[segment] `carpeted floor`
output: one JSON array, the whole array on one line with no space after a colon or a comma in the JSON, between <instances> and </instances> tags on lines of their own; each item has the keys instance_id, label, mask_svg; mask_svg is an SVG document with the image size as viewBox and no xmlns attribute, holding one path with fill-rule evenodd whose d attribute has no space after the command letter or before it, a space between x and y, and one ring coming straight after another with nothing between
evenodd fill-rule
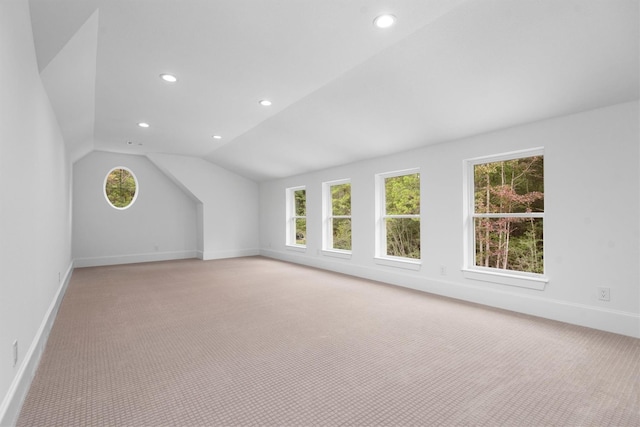
<instances>
[{"instance_id":1,"label":"carpeted floor","mask_svg":"<svg viewBox=\"0 0 640 427\"><path fill-rule=\"evenodd\" d=\"M210 261L189 260L77 269L74 273L17 425L21 426L296 425L369 425L640 426L640 340L469 304L414 291L258 257Z\"/></svg>"}]
</instances>

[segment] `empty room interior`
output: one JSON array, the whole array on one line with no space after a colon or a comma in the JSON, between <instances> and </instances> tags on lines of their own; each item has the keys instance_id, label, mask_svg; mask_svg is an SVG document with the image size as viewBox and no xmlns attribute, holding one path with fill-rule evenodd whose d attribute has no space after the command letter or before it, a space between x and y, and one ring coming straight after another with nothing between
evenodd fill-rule
<instances>
[{"instance_id":1,"label":"empty room interior","mask_svg":"<svg viewBox=\"0 0 640 427\"><path fill-rule=\"evenodd\" d=\"M640 1L629 0L0 0L0 425L638 425L640 421Z\"/></svg>"}]
</instances>

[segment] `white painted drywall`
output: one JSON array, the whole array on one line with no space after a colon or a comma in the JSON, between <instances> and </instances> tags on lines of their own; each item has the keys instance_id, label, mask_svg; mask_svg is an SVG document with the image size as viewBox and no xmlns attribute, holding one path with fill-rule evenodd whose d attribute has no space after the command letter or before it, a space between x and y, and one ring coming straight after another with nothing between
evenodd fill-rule
<instances>
[{"instance_id":1,"label":"white painted drywall","mask_svg":"<svg viewBox=\"0 0 640 427\"><path fill-rule=\"evenodd\" d=\"M261 251L264 255L370 278L507 309L640 337L639 234L639 113L637 101L569 116L547 120L461 140L425 147L414 151L260 184ZM461 272L463 256L463 192L462 173L464 159L530 148L545 147L545 255L548 283L543 291L469 280ZM422 267L418 272L374 264L374 174L416 167L420 167L422 196ZM350 177L352 183L353 253L351 260L324 256L321 251L321 182ZM307 250L304 254L285 248L285 188L302 185L307 188L308 214ZM595 291L599 285L611 288L611 302L598 301ZM447 275L441 275L440 266L446 267Z\"/></svg>"},{"instance_id":2,"label":"white painted drywall","mask_svg":"<svg viewBox=\"0 0 640 427\"><path fill-rule=\"evenodd\" d=\"M95 109L96 69L99 26L99 14L96 10L61 49L41 71L41 78L46 91L54 109L72 162L89 153L93 148Z\"/></svg>"},{"instance_id":3,"label":"white painted drywall","mask_svg":"<svg viewBox=\"0 0 640 427\"><path fill-rule=\"evenodd\" d=\"M15 422L23 398L27 390L50 326L48 320L56 308L55 303L71 269L71 169L61 132L38 73L34 49L28 2L23 0L3 0L0 4L0 169L0 305L0 425L9 425ZM12 342L18 340L18 362L13 366Z\"/></svg>"},{"instance_id":4,"label":"white painted drywall","mask_svg":"<svg viewBox=\"0 0 640 427\"><path fill-rule=\"evenodd\" d=\"M102 265L196 257L196 245L197 219L196 202L169 179L145 157L141 156L94 151L74 164L73 197L73 255L77 267L93 265ZM138 182L138 195L135 201L129 208L122 210L115 209L106 200L104 194L104 179L114 167L124 166L133 172Z\"/></svg>"},{"instance_id":5,"label":"white painted drywall","mask_svg":"<svg viewBox=\"0 0 640 427\"><path fill-rule=\"evenodd\" d=\"M186 191L199 201L198 210L198 245L199 257L206 260L211 259L256 255L259 253L258 206L258 185L254 182L202 159L193 157L153 153L148 155L149 159Z\"/></svg>"}]
</instances>

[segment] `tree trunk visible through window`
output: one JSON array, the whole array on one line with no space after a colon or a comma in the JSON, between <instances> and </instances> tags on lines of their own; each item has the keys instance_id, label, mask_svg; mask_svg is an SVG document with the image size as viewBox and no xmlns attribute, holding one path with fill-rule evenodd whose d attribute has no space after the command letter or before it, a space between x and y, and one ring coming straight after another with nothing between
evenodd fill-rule
<instances>
[{"instance_id":1,"label":"tree trunk visible through window","mask_svg":"<svg viewBox=\"0 0 640 427\"><path fill-rule=\"evenodd\" d=\"M121 168L116 168L110 172L107 178L105 186L105 191L108 199L114 207L123 208L130 205L136 193L136 184L135 179L132 174L128 170Z\"/></svg>"},{"instance_id":2,"label":"tree trunk visible through window","mask_svg":"<svg viewBox=\"0 0 640 427\"><path fill-rule=\"evenodd\" d=\"M352 250L351 233L351 183L331 185L331 210L332 248L342 250Z\"/></svg>"},{"instance_id":3,"label":"tree trunk visible through window","mask_svg":"<svg viewBox=\"0 0 640 427\"><path fill-rule=\"evenodd\" d=\"M475 245L475 265L485 267L535 273L543 273L543 233L544 191L543 156L529 157L475 165L474 170L474 223Z\"/></svg>"},{"instance_id":4,"label":"tree trunk visible through window","mask_svg":"<svg viewBox=\"0 0 640 427\"><path fill-rule=\"evenodd\" d=\"M386 255L393 256L420 259L420 177L419 173L385 178L385 212L386 242Z\"/></svg>"},{"instance_id":5,"label":"tree trunk visible through window","mask_svg":"<svg viewBox=\"0 0 640 427\"><path fill-rule=\"evenodd\" d=\"M295 243L299 245L306 245L306 234L307 230L306 225L306 190L302 189L294 191L295 203L294 209L295 227Z\"/></svg>"}]
</instances>

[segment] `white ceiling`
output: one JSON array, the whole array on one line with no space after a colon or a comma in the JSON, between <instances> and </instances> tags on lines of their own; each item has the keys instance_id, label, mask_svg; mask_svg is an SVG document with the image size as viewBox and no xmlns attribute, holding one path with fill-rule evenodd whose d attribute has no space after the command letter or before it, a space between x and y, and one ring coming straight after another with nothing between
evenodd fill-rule
<instances>
[{"instance_id":1,"label":"white ceiling","mask_svg":"<svg viewBox=\"0 0 640 427\"><path fill-rule=\"evenodd\" d=\"M43 80L74 161L93 150L138 154L157 152L197 156L258 181L297 174L557 116L639 99L639 0L130 0L30 0L36 54ZM398 17L396 26L382 30L371 25L375 17L385 11ZM174 73L180 81L167 85L158 76L164 72ZM274 103L268 108L257 104L265 97ZM148 130L136 126L141 120L150 124Z\"/></svg>"}]
</instances>

